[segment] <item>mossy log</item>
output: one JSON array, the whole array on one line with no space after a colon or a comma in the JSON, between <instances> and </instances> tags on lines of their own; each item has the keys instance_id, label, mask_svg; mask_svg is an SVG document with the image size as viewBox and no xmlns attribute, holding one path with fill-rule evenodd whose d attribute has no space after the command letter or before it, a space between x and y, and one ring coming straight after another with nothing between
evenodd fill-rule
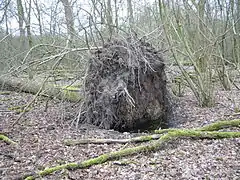
<instances>
[{"instance_id":1,"label":"mossy log","mask_svg":"<svg viewBox=\"0 0 240 180\"><path fill-rule=\"evenodd\" d=\"M86 144L110 144L117 143L121 144L130 143L136 143L148 141L152 140L156 140L160 138L162 134L170 132L174 132L178 130L183 130L185 129L180 129L173 128L169 129L165 129L157 130L154 131L156 134L149 135L131 138L129 139L84 139L76 140L68 139L64 141L64 144L69 146L73 145ZM234 119L236 120L226 121L219 121L203 127L194 129L192 130L201 131L216 131L224 128L235 127L239 127L240 125L240 119Z\"/></svg>"},{"instance_id":2,"label":"mossy log","mask_svg":"<svg viewBox=\"0 0 240 180\"><path fill-rule=\"evenodd\" d=\"M15 113L20 113L27 112L31 110L31 107L27 107L26 103L25 105L19 106L13 106L8 108L8 110L13 111L17 112Z\"/></svg>"},{"instance_id":3,"label":"mossy log","mask_svg":"<svg viewBox=\"0 0 240 180\"><path fill-rule=\"evenodd\" d=\"M197 128L197 130L204 131L215 131L226 128L235 127L240 127L240 119L234 119L236 120L231 120L219 121L215 123L210 124L200 128Z\"/></svg>"},{"instance_id":4,"label":"mossy log","mask_svg":"<svg viewBox=\"0 0 240 180\"><path fill-rule=\"evenodd\" d=\"M104 163L110 160L117 159L122 157L145 152L154 151L160 148L161 145L177 138L199 138L197 139L206 138L214 139L231 138L240 138L240 132L225 132L213 131L222 129L226 127L240 127L240 119L230 121L223 121L217 122L201 128L193 129L172 129L168 131L164 129L156 132L163 133L167 132L161 136L155 141L151 141L145 145L141 145L134 147L130 148L126 148L118 151L107 153L99 156L95 158L89 159L82 162L68 163L45 169L45 170L32 174L25 175L26 180L31 180L36 178L45 176L49 175L54 172L65 169L71 170L76 169L81 169L89 167L93 165L100 164ZM152 136L147 136L146 140L148 139L151 140Z\"/></svg>"},{"instance_id":5,"label":"mossy log","mask_svg":"<svg viewBox=\"0 0 240 180\"><path fill-rule=\"evenodd\" d=\"M42 80L39 79L31 80L24 78L9 76L5 76L7 77L0 76L0 85L1 89L5 89L10 90L25 92L33 94L37 94L39 90L42 86ZM79 92L79 88L75 88L74 86L65 86L61 87L59 86L55 86L52 84L48 82L46 82L43 87L41 92L40 95L49 97L53 98L54 97L63 100L68 100L74 102L76 102L82 99L82 98Z\"/></svg>"},{"instance_id":6,"label":"mossy log","mask_svg":"<svg viewBox=\"0 0 240 180\"><path fill-rule=\"evenodd\" d=\"M209 125L208 125L198 128L193 129L193 130L200 131L217 131L221 129L233 127L240 127L240 119L233 119L235 120L230 120L218 121L213 123ZM173 132L179 129L174 128L171 128L169 129L165 129L155 130L154 132L158 134L161 134L169 132Z\"/></svg>"},{"instance_id":7,"label":"mossy log","mask_svg":"<svg viewBox=\"0 0 240 180\"><path fill-rule=\"evenodd\" d=\"M18 144L6 136L2 134L0 134L0 140L1 140L7 143L8 144L15 144L13 145Z\"/></svg>"}]
</instances>

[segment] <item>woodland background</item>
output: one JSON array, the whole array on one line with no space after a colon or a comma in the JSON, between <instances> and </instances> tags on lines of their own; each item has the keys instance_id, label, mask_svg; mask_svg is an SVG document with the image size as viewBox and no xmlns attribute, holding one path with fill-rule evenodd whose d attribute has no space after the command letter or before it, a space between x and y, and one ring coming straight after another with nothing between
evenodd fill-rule
<instances>
[{"instance_id":1,"label":"woodland background","mask_svg":"<svg viewBox=\"0 0 240 180\"><path fill-rule=\"evenodd\" d=\"M239 126L240 122L240 72L240 0L234 0L87 0L83 1L79 0L0 0L0 150L0 179L42 179L44 175L48 179L124 179L128 180L149 179L239 179L240 175L240 138ZM136 37L151 44L164 55L167 78L167 87L171 93L173 129L164 129L153 132L148 131L133 133L102 129L88 124L81 124L77 128L73 125L78 115L85 75L89 60L94 52L100 48L108 41L117 38L126 39L130 36Z\"/></svg>"},{"instance_id":2,"label":"woodland background","mask_svg":"<svg viewBox=\"0 0 240 180\"><path fill-rule=\"evenodd\" d=\"M85 66L89 56L88 50L95 49L110 39L116 37L125 37L130 34L137 34L139 38L144 38L164 53L168 72L173 91L176 95L181 96L185 86L189 87L197 99L200 106L214 106L214 98L215 82L220 82L224 90L229 90L236 85L237 77L239 73L240 41L240 0L172 0L144 1L126 0L91 0L87 1L67 0L52 1L22 0L2 0L0 4L0 51L0 69L1 77L8 75L33 79L44 82L49 81L66 85L68 79L80 80L84 76Z\"/></svg>"}]
</instances>

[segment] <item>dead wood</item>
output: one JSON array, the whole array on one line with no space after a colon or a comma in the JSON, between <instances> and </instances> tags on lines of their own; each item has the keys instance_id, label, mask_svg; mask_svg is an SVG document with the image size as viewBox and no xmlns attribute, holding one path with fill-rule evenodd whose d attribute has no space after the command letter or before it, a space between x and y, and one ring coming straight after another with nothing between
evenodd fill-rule
<instances>
[{"instance_id":1,"label":"dead wood","mask_svg":"<svg viewBox=\"0 0 240 180\"><path fill-rule=\"evenodd\" d=\"M125 131L150 128L155 129L160 126L165 127L167 126L167 114L169 104L167 98L166 81L166 77L164 69L164 63L161 52L153 48L152 45L141 39L135 37L131 37L126 39L116 39L106 44L100 49L92 53L92 58L90 59L88 69L85 80L85 100L82 105L81 111L81 115L77 123L82 122L96 125L102 128L109 129L113 129L121 131Z\"/></svg>"},{"instance_id":2,"label":"dead wood","mask_svg":"<svg viewBox=\"0 0 240 180\"><path fill-rule=\"evenodd\" d=\"M148 141L153 140L159 139L161 135L159 134L152 134L154 135L149 135L143 136L127 139L87 139L73 140L69 139L64 141L64 144L70 146L74 145L87 144L110 144L117 143L121 144L132 143L136 143Z\"/></svg>"},{"instance_id":3,"label":"dead wood","mask_svg":"<svg viewBox=\"0 0 240 180\"><path fill-rule=\"evenodd\" d=\"M11 76L0 76L0 89L10 90L20 92L25 92L33 94L37 94L40 89L42 89L39 95L46 96L52 98L54 97L63 100L67 100L73 102L79 101L82 97L81 97L80 93L70 92L72 91L64 88L56 87L52 84L47 83L43 84L41 82L39 79L34 80L30 80L26 78L23 78Z\"/></svg>"},{"instance_id":4,"label":"dead wood","mask_svg":"<svg viewBox=\"0 0 240 180\"><path fill-rule=\"evenodd\" d=\"M2 134L0 134L0 140L1 140L8 144L13 144L15 145L18 144L6 136Z\"/></svg>"},{"instance_id":5,"label":"dead wood","mask_svg":"<svg viewBox=\"0 0 240 180\"><path fill-rule=\"evenodd\" d=\"M170 128L172 129L168 129L154 130L156 131L154 132L158 134L154 134L142 136L126 139L82 139L76 140L68 139L64 141L64 144L70 146L84 144L110 144L117 143L121 144L130 143L136 143L154 140L156 140L160 138L162 134L173 132L180 130L185 131L189 129L184 129ZM192 130L199 131L217 131L225 128L236 127L240 127L240 119L234 119L236 120L226 121L219 121L203 127L194 129Z\"/></svg>"},{"instance_id":6,"label":"dead wood","mask_svg":"<svg viewBox=\"0 0 240 180\"><path fill-rule=\"evenodd\" d=\"M26 174L23 179L26 178L25 180L32 180L39 177L43 177L51 174L57 171L59 171L65 169L71 170L76 169L82 169L87 168L93 165L102 164L108 161L139 153L147 152L152 151L158 150L163 144L171 141L176 139L177 138L195 138L199 139L206 138L211 139L234 138L240 138L240 132L227 132L211 131L215 129L210 128L217 124L219 130L226 127L227 126L220 126L221 122L222 121L215 123L208 126L203 127L202 130L190 129L180 130L182 129L175 129L161 136L158 140L154 141L150 141L150 142L144 145L140 145L135 147L127 148L121 150L108 153L99 156L95 158L90 159L80 162L67 163L62 165L59 165L54 167L46 168L45 170L35 173L30 174ZM239 127L240 125L240 119L235 119L237 120L229 121L228 126L229 127ZM208 128L209 131L204 131Z\"/></svg>"}]
</instances>

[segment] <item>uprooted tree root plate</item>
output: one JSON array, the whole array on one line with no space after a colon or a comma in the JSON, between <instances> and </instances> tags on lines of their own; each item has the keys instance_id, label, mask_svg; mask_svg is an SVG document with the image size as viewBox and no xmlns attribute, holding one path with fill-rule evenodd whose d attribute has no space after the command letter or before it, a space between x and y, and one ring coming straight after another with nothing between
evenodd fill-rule
<instances>
[{"instance_id":1,"label":"uprooted tree root plate","mask_svg":"<svg viewBox=\"0 0 240 180\"><path fill-rule=\"evenodd\" d=\"M167 122L166 122L169 103L168 102L168 96L166 86L166 75L164 69L165 65L162 56L161 52L156 50L148 43L141 39L137 39L136 37L131 37L126 39L116 39L106 44L101 48L92 54L85 80L85 98L82 105L81 116L76 123L85 122L107 129L114 129L120 131L125 131L151 128L155 129L162 125L166 127Z\"/></svg>"}]
</instances>

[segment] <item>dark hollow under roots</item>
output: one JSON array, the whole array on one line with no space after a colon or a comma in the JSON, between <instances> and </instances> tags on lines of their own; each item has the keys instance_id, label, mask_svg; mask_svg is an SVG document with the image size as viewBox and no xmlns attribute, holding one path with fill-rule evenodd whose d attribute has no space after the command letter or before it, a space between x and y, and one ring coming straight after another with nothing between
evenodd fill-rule
<instances>
[{"instance_id":1,"label":"dark hollow under roots","mask_svg":"<svg viewBox=\"0 0 240 180\"><path fill-rule=\"evenodd\" d=\"M85 99L82 104L80 121L83 122L93 124L106 129L113 129L121 131L126 131L142 129L153 129L160 126L166 127L167 121L166 123L169 105L167 98L166 79L164 68L164 62L161 53L155 49L148 43L143 40L132 37L124 40L114 39L92 54L92 58L90 59L87 73L85 81Z\"/></svg>"}]
</instances>

